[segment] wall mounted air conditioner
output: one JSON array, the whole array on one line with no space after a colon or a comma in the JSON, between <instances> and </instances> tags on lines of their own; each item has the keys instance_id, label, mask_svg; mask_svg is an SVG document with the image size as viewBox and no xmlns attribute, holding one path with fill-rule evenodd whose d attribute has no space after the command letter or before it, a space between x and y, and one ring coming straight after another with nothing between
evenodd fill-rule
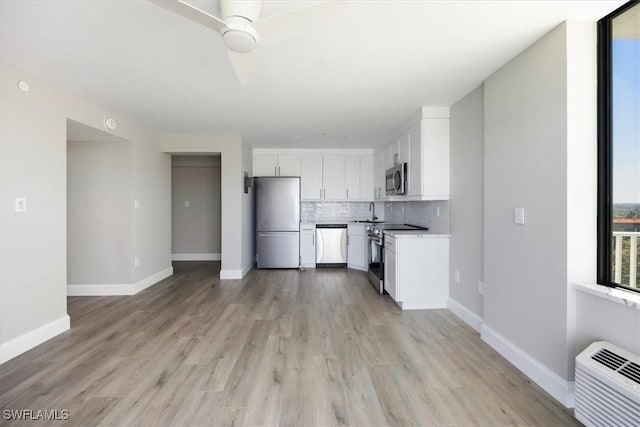
<instances>
[{"instance_id":1,"label":"wall mounted air conditioner","mask_svg":"<svg viewBox=\"0 0 640 427\"><path fill-rule=\"evenodd\" d=\"M576 357L575 386L575 418L587 426L629 426L636 427L640 426L640 357L605 341L595 342Z\"/></svg>"}]
</instances>

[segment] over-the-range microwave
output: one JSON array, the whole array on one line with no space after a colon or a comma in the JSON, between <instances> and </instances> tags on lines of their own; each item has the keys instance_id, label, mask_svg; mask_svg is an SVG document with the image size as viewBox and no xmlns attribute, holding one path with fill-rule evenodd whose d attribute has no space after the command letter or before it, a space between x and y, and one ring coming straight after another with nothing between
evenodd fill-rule
<instances>
[{"instance_id":1,"label":"over-the-range microwave","mask_svg":"<svg viewBox=\"0 0 640 427\"><path fill-rule=\"evenodd\" d=\"M385 179L386 195L390 196L397 195L405 195L407 188L407 162L403 163L397 164L391 168L387 169L385 175Z\"/></svg>"}]
</instances>

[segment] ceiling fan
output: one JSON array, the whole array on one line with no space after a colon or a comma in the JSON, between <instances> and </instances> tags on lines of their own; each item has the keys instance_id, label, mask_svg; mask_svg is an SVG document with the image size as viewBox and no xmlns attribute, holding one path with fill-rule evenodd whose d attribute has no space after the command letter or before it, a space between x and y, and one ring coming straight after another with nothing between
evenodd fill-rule
<instances>
[{"instance_id":1,"label":"ceiling fan","mask_svg":"<svg viewBox=\"0 0 640 427\"><path fill-rule=\"evenodd\" d=\"M192 21L205 26L216 31L221 35L226 46L231 63L240 82L245 85L251 82L255 70L254 59L252 53L258 44L269 45L285 41L300 35L322 29L321 26L329 22L346 9L347 0L325 1L315 5L260 19L261 1L257 0L219 0L220 8L223 18L219 18L190 4L183 0L147 0Z\"/></svg>"}]
</instances>

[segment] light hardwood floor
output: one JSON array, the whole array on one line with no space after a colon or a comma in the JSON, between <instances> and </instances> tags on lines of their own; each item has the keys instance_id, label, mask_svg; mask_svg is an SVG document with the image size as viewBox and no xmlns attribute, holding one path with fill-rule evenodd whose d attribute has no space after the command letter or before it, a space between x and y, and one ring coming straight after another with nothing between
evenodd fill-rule
<instances>
[{"instance_id":1,"label":"light hardwood floor","mask_svg":"<svg viewBox=\"0 0 640 427\"><path fill-rule=\"evenodd\" d=\"M0 366L0 409L70 410L69 425L223 425L232 426L285 425L291 426L370 425L537 425L541 426L578 425L570 413L481 341L477 333L446 310L401 311L389 298L377 295L362 272L342 270L253 270L242 280L218 281L219 263L201 262L174 263L175 275L137 295L128 297L69 297L72 330Z\"/></svg>"}]
</instances>

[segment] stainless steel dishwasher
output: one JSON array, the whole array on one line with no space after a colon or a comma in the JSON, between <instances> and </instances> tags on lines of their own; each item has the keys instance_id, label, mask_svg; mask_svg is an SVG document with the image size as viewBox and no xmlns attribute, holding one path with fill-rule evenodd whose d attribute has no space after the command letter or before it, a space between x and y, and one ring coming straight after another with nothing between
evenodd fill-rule
<instances>
[{"instance_id":1,"label":"stainless steel dishwasher","mask_svg":"<svg viewBox=\"0 0 640 427\"><path fill-rule=\"evenodd\" d=\"M316 267L346 267L347 263L347 224L316 224Z\"/></svg>"}]
</instances>

